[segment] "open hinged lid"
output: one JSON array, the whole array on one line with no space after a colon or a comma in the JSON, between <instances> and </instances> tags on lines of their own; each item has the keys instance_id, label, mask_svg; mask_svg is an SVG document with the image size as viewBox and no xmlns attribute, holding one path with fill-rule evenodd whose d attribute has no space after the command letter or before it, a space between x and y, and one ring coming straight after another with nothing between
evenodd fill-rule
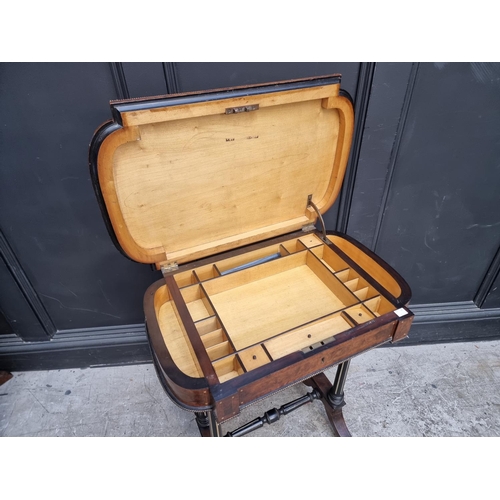
<instances>
[{"instance_id":1,"label":"open hinged lid","mask_svg":"<svg viewBox=\"0 0 500 500\"><path fill-rule=\"evenodd\" d=\"M125 253L134 260L142 263L179 264L293 231L315 222L317 214L308 203L309 197L322 214L334 203L340 189L348 159L353 127L353 112L350 100L340 94L340 75L249 87L111 102L114 121L103 125L95 134L90 147L90 160L94 183L108 227Z\"/></svg>"}]
</instances>

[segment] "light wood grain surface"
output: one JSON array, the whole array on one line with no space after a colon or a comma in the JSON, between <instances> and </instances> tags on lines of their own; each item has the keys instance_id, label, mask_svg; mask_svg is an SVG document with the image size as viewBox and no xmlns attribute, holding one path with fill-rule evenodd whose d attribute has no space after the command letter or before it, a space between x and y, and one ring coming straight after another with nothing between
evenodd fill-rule
<instances>
[{"instance_id":1,"label":"light wood grain surface","mask_svg":"<svg viewBox=\"0 0 500 500\"><path fill-rule=\"evenodd\" d=\"M271 337L345 307L342 301L336 296L330 290L306 264L283 272L210 296L215 308L235 346L239 350L256 343L266 340Z\"/></svg>"},{"instance_id":2,"label":"light wood grain surface","mask_svg":"<svg viewBox=\"0 0 500 500\"><path fill-rule=\"evenodd\" d=\"M98 166L101 189L112 225L125 252L139 262L186 262L299 229L317 217L307 205L308 195L323 213L332 205L339 191L343 178L352 136L353 116L350 101L338 95L338 84L324 87L281 92L266 96L252 96L253 100L261 100L260 110L227 115L223 109L239 104L239 99L232 99L135 112L122 115L124 128L114 132L104 140L99 153Z\"/></svg>"}]
</instances>

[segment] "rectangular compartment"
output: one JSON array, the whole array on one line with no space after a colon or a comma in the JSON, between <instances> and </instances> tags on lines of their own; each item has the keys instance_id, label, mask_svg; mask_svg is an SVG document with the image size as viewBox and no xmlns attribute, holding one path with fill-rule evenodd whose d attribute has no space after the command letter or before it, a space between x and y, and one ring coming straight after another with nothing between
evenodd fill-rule
<instances>
[{"instance_id":1,"label":"rectangular compartment","mask_svg":"<svg viewBox=\"0 0 500 500\"><path fill-rule=\"evenodd\" d=\"M276 259L289 253L281 245L278 244L266 247L257 250L233 257L217 262L216 267L219 272L219 275L227 275L236 271L243 267L247 266L258 265L258 263L264 259Z\"/></svg>"},{"instance_id":2,"label":"rectangular compartment","mask_svg":"<svg viewBox=\"0 0 500 500\"><path fill-rule=\"evenodd\" d=\"M216 316L213 316L197 322L195 325L201 338L203 344L211 361L216 360L232 353L234 350L231 345L228 338L221 325L220 322Z\"/></svg>"},{"instance_id":3,"label":"rectangular compartment","mask_svg":"<svg viewBox=\"0 0 500 500\"><path fill-rule=\"evenodd\" d=\"M213 362L213 366L215 370L220 382L222 383L244 373L243 369L236 355L232 355L217 361Z\"/></svg>"},{"instance_id":4,"label":"rectangular compartment","mask_svg":"<svg viewBox=\"0 0 500 500\"><path fill-rule=\"evenodd\" d=\"M217 329L205 334L201 338L204 345L207 349L219 344L226 342L228 340L226 335L223 329Z\"/></svg>"},{"instance_id":5,"label":"rectangular compartment","mask_svg":"<svg viewBox=\"0 0 500 500\"><path fill-rule=\"evenodd\" d=\"M212 280L204 285L218 315L234 345L238 351L309 322L345 308L357 302L357 298L343 286L320 261L306 250L233 274Z\"/></svg>"},{"instance_id":6,"label":"rectangular compartment","mask_svg":"<svg viewBox=\"0 0 500 500\"><path fill-rule=\"evenodd\" d=\"M156 292L154 296L154 309L160 331L166 346L176 366L185 374L192 377L199 377L203 375L202 371L187 334L185 328L180 319L174 303L171 299L167 286L163 285Z\"/></svg>"},{"instance_id":7,"label":"rectangular compartment","mask_svg":"<svg viewBox=\"0 0 500 500\"><path fill-rule=\"evenodd\" d=\"M353 327L340 312L300 327L271 339L263 343L273 360L274 360L296 351L301 350L319 342L323 342L328 339L332 338L337 334Z\"/></svg>"}]
</instances>

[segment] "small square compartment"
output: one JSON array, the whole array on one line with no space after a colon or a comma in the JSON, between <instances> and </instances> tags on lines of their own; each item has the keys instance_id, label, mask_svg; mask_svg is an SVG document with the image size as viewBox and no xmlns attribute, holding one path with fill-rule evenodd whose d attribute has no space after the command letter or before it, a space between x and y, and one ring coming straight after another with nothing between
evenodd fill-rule
<instances>
[{"instance_id":1,"label":"small square compartment","mask_svg":"<svg viewBox=\"0 0 500 500\"><path fill-rule=\"evenodd\" d=\"M211 361L217 360L226 356L233 353L234 351L229 341L227 340L222 342L214 344L206 349L208 355Z\"/></svg>"},{"instance_id":2,"label":"small square compartment","mask_svg":"<svg viewBox=\"0 0 500 500\"><path fill-rule=\"evenodd\" d=\"M217 317L214 316L198 322L195 325L203 343L211 359L212 360L220 358L233 352L232 348L228 340L229 340ZM221 354L214 348L218 346L222 346L223 344L230 347L227 349L220 347Z\"/></svg>"},{"instance_id":3,"label":"small square compartment","mask_svg":"<svg viewBox=\"0 0 500 500\"><path fill-rule=\"evenodd\" d=\"M395 308L388 300L383 297L379 295L371 299L364 302L364 305L377 317L379 316L395 310Z\"/></svg>"},{"instance_id":4,"label":"small square compartment","mask_svg":"<svg viewBox=\"0 0 500 500\"><path fill-rule=\"evenodd\" d=\"M348 267L347 263L330 248L327 245L323 244L322 245L311 249L310 250L331 272L335 273L339 271L344 270Z\"/></svg>"},{"instance_id":5,"label":"small square compartment","mask_svg":"<svg viewBox=\"0 0 500 500\"><path fill-rule=\"evenodd\" d=\"M345 311L354 322L358 324L362 324L367 322L373 320L375 317L369 309L365 307L361 304L349 308L345 310Z\"/></svg>"},{"instance_id":6,"label":"small square compartment","mask_svg":"<svg viewBox=\"0 0 500 500\"><path fill-rule=\"evenodd\" d=\"M358 277L360 276L350 268L346 268L341 271L336 273L335 276L341 281L345 284Z\"/></svg>"},{"instance_id":7,"label":"small square compartment","mask_svg":"<svg viewBox=\"0 0 500 500\"><path fill-rule=\"evenodd\" d=\"M293 239L293 240L282 242L281 246L284 250L290 254L292 254L303 251L307 250L309 248L299 239ZM318 243L321 244L321 242Z\"/></svg>"},{"instance_id":8,"label":"small square compartment","mask_svg":"<svg viewBox=\"0 0 500 500\"><path fill-rule=\"evenodd\" d=\"M194 275L199 282L201 282L220 276L220 273L215 265L210 264L205 266L198 268L194 271Z\"/></svg>"},{"instance_id":9,"label":"small square compartment","mask_svg":"<svg viewBox=\"0 0 500 500\"><path fill-rule=\"evenodd\" d=\"M316 235L312 233L301 237L297 240L301 243L307 248L311 248L320 246L324 245L323 241Z\"/></svg>"},{"instance_id":10,"label":"small square compartment","mask_svg":"<svg viewBox=\"0 0 500 500\"><path fill-rule=\"evenodd\" d=\"M194 322L214 315L213 309L203 290L200 285L193 285L188 287L181 289L181 293L190 314Z\"/></svg>"},{"instance_id":11,"label":"small square compartment","mask_svg":"<svg viewBox=\"0 0 500 500\"><path fill-rule=\"evenodd\" d=\"M358 298L361 301L363 301L370 297L372 297L378 293L373 287L368 285L366 286L360 285L354 292L354 293Z\"/></svg>"},{"instance_id":12,"label":"small square compartment","mask_svg":"<svg viewBox=\"0 0 500 500\"><path fill-rule=\"evenodd\" d=\"M213 362L213 366L215 370L220 382L222 383L244 373L243 369L236 355L233 355Z\"/></svg>"},{"instance_id":13,"label":"small square compartment","mask_svg":"<svg viewBox=\"0 0 500 500\"><path fill-rule=\"evenodd\" d=\"M211 316L207 318L199 321L195 323L197 329L200 336L210 333L221 328L221 324L216 316Z\"/></svg>"},{"instance_id":14,"label":"small square compartment","mask_svg":"<svg viewBox=\"0 0 500 500\"><path fill-rule=\"evenodd\" d=\"M218 344L225 342L228 340L226 335L223 329L217 329L206 334L201 337L202 341L204 345L207 349Z\"/></svg>"},{"instance_id":15,"label":"small square compartment","mask_svg":"<svg viewBox=\"0 0 500 500\"><path fill-rule=\"evenodd\" d=\"M179 288L183 288L198 283L198 281L196 278L195 273L191 270L183 272L174 275L174 278Z\"/></svg>"},{"instance_id":16,"label":"small square compartment","mask_svg":"<svg viewBox=\"0 0 500 500\"><path fill-rule=\"evenodd\" d=\"M261 345L257 345L239 352L240 359L246 370L249 371L264 365L271 361L268 355L264 349Z\"/></svg>"}]
</instances>

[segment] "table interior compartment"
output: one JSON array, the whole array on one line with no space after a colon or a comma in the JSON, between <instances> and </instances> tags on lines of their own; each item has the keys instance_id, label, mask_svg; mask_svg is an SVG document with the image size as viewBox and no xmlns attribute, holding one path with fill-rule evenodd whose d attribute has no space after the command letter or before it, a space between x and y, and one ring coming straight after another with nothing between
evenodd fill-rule
<instances>
[{"instance_id":1,"label":"table interior compartment","mask_svg":"<svg viewBox=\"0 0 500 500\"><path fill-rule=\"evenodd\" d=\"M243 350L238 353L240 362L244 367L247 372L264 365L270 362L271 359L267 351L263 346L263 344L259 344Z\"/></svg>"},{"instance_id":2,"label":"table interior compartment","mask_svg":"<svg viewBox=\"0 0 500 500\"><path fill-rule=\"evenodd\" d=\"M311 234L224 259L175 275L175 279L211 362L221 383L300 349L306 352L333 340L337 334L369 321L396 308L363 277L315 235ZM171 309L175 307L169 299L158 311L162 332L173 329L176 333L169 343L169 351L180 348L181 354L177 354L174 360L185 373L196 375L201 373L184 332L179 334L178 315ZM277 254L277 258L253 266L254 262ZM251 267L239 268L250 263Z\"/></svg>"},{"instance_id":3,"label":"table interior compartment","mask_svg":"<svg viewBox=\"0 0 500 500\"><path fill-rule=\"evenodd\" d=\"M196 284L182 289L181 294L185 302L189 312L194 322L206 318L215 314L210 302L207 298L205 292L199 284Z\"/></svg>"},{"instance_id":4,"label":"table interior compartment","mask_svg":"<svg viewBox=\"0 0 500 500\"><path fill-rule=\"evenodd\" d=\"M320 259L323 263L332 273L336 273L344 270L349 267L347 263L338 255L330 248L324 244L320 246L316 247L310 249L310 251Z\"/></svg>"},{"instance_id":5,"label":"table interior compartment","mask_svg":"<svg viewBox=\"0 0 500 500\"><path fill-rule=\"evenodd\" d=\"M356 324L362 324L375 318L375 315L366 307L362 304L357 304L347 309L346 308L345 312L348 316L354 320Z\"/></svg>"},{"instance_id":6,"label":"table interior compartment","mask_svg":"<svg viewBox=\"0 0 500 500\"><path fill-rule=\"evenodd\" d=\"M342 281L344 285L356 295L358 299L362 301L368 299L372 298L380 294L379 292L354 270L352 268L348 268L336 273L335 272L335 276Z\"/></svg>"},{"instance_id":7,"label":"table interior compartment","mask_svg":"<svg viewBox=\"0 0 500 500\"><path fill-rule=\"evenodd\" d=\"M220 382L222 383L244 373L241 363L236 355L231 355L220 360L213 362L213 366L218 377Z\"/></svg>"},{"instance_id":8,"label":"table interior compartment","mask_svg":"<svg viewBox=\"0 0 500 500\"><path fill-rule=\"evenodd\" d=\"M302 237L286 241L280 245L285 248L287 252L291 254L304 250L311 248L319 247L323 245L323 243L316 235L312 234L310 235L306 235Z\"/></svg>"},{"instance_id":9,"label":"table interior compartment","mask_svg":"<svg viewBox=\"0 0 500 500\"><path fill-rule=\"evenodd\" d=\"M379 316L395 310L395 307L384 297L380 295L364 302L365 306L377 317Z\"/></svg>"},{"instance_id":10,"label":"table interior compartment","mask_svg":"<svg viewBox=\"0 0 500 500\"><path fill-rule=\"evenodd\" d=\"M211 281L203 285L217 313L236 349L240 350L337 311L341 310L358 302L357 298L313 255L309 251L304 250L271 262Z\"/></svg>"},{"instance_id":11,"label":"table interior compartment","mask_svg":"<svg viewBox=\"0 0 500 500\"><path fill-rule=\"evenodd\" d=\"M203 266L193 271L195 282L201 282L220 276L220 272L214 264L208 264L210 265Z\"/></svg>"},{"instance_id":12,"label":"table interior compartment","mask_svg":"<svg viewBox=\"0 0 500 500\"><path fill-rule=\"evenodd\" d=\"M154 298L154 304L155 312L159 327L166 346L174 362L179 369L187 375L193 377L202 377L203 373L189 339L174 302L171 298L167 286L163 284L156 292Z\"/></svg>"},{"instance_id":13,"label":"table interior compartment","mask_svg":"<svg viewBox=\"0 0 500 500\"><path fill-rule=\"evenodd\" d=\"M340 311L323 318L298 327L288 332L275 337L265 342L264 345L271 358L275 360L298 350L308 349L312 349L314 344L321 343L331 339L337 334L354 326Z\"/></svg>"}]
</instances>

